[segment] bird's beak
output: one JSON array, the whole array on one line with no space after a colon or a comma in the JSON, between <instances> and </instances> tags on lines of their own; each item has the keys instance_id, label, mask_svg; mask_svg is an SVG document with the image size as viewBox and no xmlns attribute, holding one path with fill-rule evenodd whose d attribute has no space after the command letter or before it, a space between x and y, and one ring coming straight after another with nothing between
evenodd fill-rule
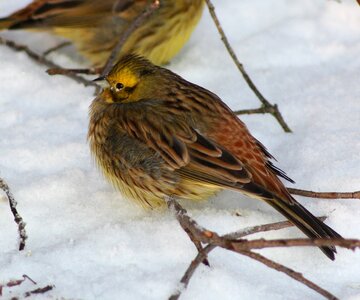
<instances>
[{"instance_id":1,"label":"bird's beak","mask_svg":"<svg viewBox=\"0 0 360 300\"><path fill-rule=\"evenodd\" d=\"M101 76L93 80L93 82L103 81L107 79L106 78L105 76Z\"/></svg>"},{"instance_id":2,"label":"bird's beak","mask_svg":"<svg viewBox=\"0 0 360 300\"><path fill-rule=\"evenodd\" d=\"M106 81L106 76L101 76L97 78L92 81L96 83L104 89L109 87L109 84L107 80Z\"/></svg>"}]
</instances>

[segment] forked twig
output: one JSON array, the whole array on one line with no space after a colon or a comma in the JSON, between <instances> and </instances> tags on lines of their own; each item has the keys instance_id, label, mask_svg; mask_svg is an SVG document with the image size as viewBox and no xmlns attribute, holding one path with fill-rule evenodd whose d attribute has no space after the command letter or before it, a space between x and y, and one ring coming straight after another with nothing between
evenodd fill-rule
<instances>
[{"instance_id":1,"label":"forked twig","mask_svg":"<svg viewBox=\"0 0 360 300\"><path fill-rule=\"evenodd\" d=\"M0 44L4 45L12 49L13 50L22 52L26 53L29 57L38 63L46 66L49 68L53 68L60 69L61 67L53 62L49 60L44 56L38 54L27 47L28 46L18 44L13 41L8 40L1 37L0 38ZM99 86L95 83L82 77L70 72L71 73L64 73L64 75L86 86L92 86L97 87Z\"/></svg>"},{"instance_id":2,"label":"forked twig","mask_svg":"<svg viewBox=\"0 0 360 300\"><path fill-rule=\"evenodd\" d=\"M234 113L241 114L268 113L270 113L279 123L285 132L291 132L291 130L283 118L276 104L271 104L262 94L258 89L247 73L242 63L238 59L228 40L217 16L215 12L215 8L210 0L205 0L207 4L210 14L217 28L223 42L229 54L233 60L235 64L241 73L244 79L250 88L255 94L262 104L260 108L257 109L238 111Z\"/></svg>"},{"instance_id":3,"label":"forked twig","mask_svg":"<svg viewBox=\"0 0 360 300\"><path fill-rule=\"evenodd\" d=\"M31 282L35 285L37 285L37 281L36 283L32 278L31 279L28 275L24 274L22 279L19 279L11 280L4 284L0 284L0 297L2 296L3 288L11 288L15 286L20 286L25 280L29 280ZM48 285L46 286L41 288L37 288L35 289L24 293L24 298L26 298L34 294L43 294L51 290L56 286L53 285ZM17 297L13 297L10 299L18 299Z\"/></svg>"},{"instance_id":4,"label":"forked twig","mask_svg":"<svg viewBox=\"0 0 360 300\"><path fill-rule=\"evenodd\" d=\"M280 222L263 225L255 226L243 229L223 236L225 238L233 238L231 239L241 238L245 236L260 232L264 232L272 230L277 230L293 226L293 224L288 221L283 221L285 222ZM196 257L190 264L180 281L181 286L184 290L189 285L190 280L198 266L207 258L208 254L217 247L214 245L207 245L203 250L198 252ZM181 290L179 289L168 299L173 300L177 300L181 294ZM321 219L322 220L326 219L323 216Z\"/></svg>"},{"instance_id":5,"label":"forked twig","mask_svg":"<svg viewBox=\"0 0 360 300\"><path fill-rule=\"evenodd\" d=\"M286 274L292 278L312 289L328 299L338 299L333 295L307 279L301 274L280 264L270 260L252 251L252 249L261 249L271 247L313 246L331 246L336 245L350 249L354 249L360 246L360 240L340 239L294 239L272 240L256 239L258 240L250 240L238 239L250 234L262 231L284 228L290 226L290 222L283 222L258 226L246 229L232 234L221 236L214 232L201 227L198 223L187 215L187 213L175 199L170 197L166 199L169 208L174 210L177 219L183 229L187 232L191 232L192 236L202 243L207 244L203 250L199 252L186 271L180 282L185 289L189 281L195 270L203 260L207 258L208 253L216 247L220 247L249 257L261 262L269 267ZM169 299L174 300L179 298L183 289L178 289Z\"/></svg>"},{"instance_id":6,"label":"forked twig","mask_svg":"<svg viewBox=\"0 0 360 300\"><path fill-rule=\"evenodd\" d=\"M10 208L12 213L14 217L14 220L18 226L19 239L20 239L19 247L19 251L21 251L25 248L25 244L27 237L26 229L25 228L26 224L21 216L18 212L16 207L17 203L12 193L11 192L9 187L7 183L1 178L0 179L0 189L2 189L5 193L8 199Z\"/></svg>"}]
</instances>

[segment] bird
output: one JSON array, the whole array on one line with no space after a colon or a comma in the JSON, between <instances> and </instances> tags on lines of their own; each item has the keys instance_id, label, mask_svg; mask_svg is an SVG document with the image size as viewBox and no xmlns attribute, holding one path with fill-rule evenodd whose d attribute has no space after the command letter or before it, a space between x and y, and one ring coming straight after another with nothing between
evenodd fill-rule
<instances>
[{"instance_id":1,"label":"bird","mask_svg":"<svg viewBox=\"0 0 360 300\"><path fill-rule=\"evenodd\" d=\"M80 53L89 60L94 67L102 67L122 34L136 17L140 15L152 1L146 0L34 0L30 4L6 17L0 20L0 30L13 30L20 29L42 31L48 31L71 40ZM161 0L159 8L136 29L132 33L126 41L119 55L130 52L144 56L156 64L166 64L177 54L190 37L201 17L205 0Z\"/></svg>"},{"instance_id":2,"label":"bird","mask_svg":"<svg viewBox=\"0 0 360 300\"><path fill-rule=\"evenodd\" d=\"M119 60L108 74L97 79L104 82L105 87L92 102L89 109L89 118L88 139L92 155L105 176L124 196L136 201L145 207L154 208L164 205L168 196L193 200L205 199L221 190L233 190L267 203L295 225L310 238L342 238L339 234L313 215L290 195L280 178L293 182L284 172L273 164L273 157L261 142L251 135L246 126L218 96L208 90L186 80L166 68L155 65L145 58L134 54L127 54ZM332 246L319 247L331 261L335 259L336 248Z\"/></svg>"}]
</instances>

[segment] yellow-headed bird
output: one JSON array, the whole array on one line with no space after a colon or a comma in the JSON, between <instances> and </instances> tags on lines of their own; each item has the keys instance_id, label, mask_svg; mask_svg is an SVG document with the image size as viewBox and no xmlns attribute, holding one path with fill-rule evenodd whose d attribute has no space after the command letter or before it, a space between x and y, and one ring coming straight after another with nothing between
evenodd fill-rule
<instances>
[{"instance_id":1,"label":"yellow-headed bird","mask_svg":"<svg viewBox=\"0 0 360 300\"><path fill-rule=\"evenodd\" d=\"M70 40L74 43L80 53L89 59L93 66L103 66L122 33L136 17L140 15L153 1L149 0L34 0L32 3L7 17L0 20L0 29L33 29L53 32ZM200 18L204 7L204 0L159 0L160 7L143 23L129 37L122 49L121 53L135 53L146 57L156 64L164 64L170 61L179 51L188 40Z\"/></svg>"}]
</instances>

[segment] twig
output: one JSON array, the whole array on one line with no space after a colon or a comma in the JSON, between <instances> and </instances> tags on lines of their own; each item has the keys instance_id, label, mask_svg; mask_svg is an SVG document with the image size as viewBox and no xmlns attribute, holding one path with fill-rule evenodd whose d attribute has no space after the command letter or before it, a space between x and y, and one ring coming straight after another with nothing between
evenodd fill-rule
<instances>
[{"instance_id":1,"label":"twig","mask_svg":"<svg viewBox=\"0 0 360 300\"><path fill-rule=\"evenodd\" d=\"M71 45L71 42L67 41L65 42L63 42L56 46L50 48L44 52L43 51L43 56L47 56L51 53L68 46Z\"/></svg>"},{"instance_id":2,"label":"twig","mask_svg":"<svg viewBox=\"0 0 360 300\"><path fill-rule=\"evenodd\" d=\"M237 67L241 73L244 79L250 88L255 94L263 105L258 109L246 111L240 111L240 113L270 113L279 123L285 132L291 132L291 130L284 120L276 104L272 105L261 93L256 86L247 73L242 63L240 63L225 34L224 30L223 30L219 20L216 15L214 6L210 0L205 0L207 4L210 14L217 28L223 42L227 50L234 62Z\"/></svg>"},{"instance_id":3,"label":"twig","mask_svg":"<svg viewBox=\"0 0 360 300\"><path fill-rule=\"evenodd\" d=\"M195 246L197 248L198 252L202 252L203 248L201 242L195 237L194 236L189 230L184 228L184 230L187 234L188 236ZM210 266L208 259L205 256L204 259L202 261L206 266Z\"/></svg>"},{"instance_id":4,"label":"twig","mask_svg":"<svg viewBox=\"0 0 360 300\"><path fill-rule=\"evenodd\" d=\"M288 239L268 240L264 239L248 240L219 240L211 241L213 244L229 250L240 251L246 251L254 249L260 249L278 247L288 247L311 246L315 246L319 247L324 246L339 246L347 249L354 250L360 247L360 240L354 239L330 238L309 239L305 238L300 238L296 239Z\"/></svg>"},{"instance_id":5,"label":"twig","mask_svg":"<svg viewBox=\"0 0 360 300\"><path fill-rule=\"evenodd\" d=\"M237 110L233 112L237 115L241 115L258 114L262 114L271 113L272 109L272 107L268 107L262 106L262 107L254 109L238 110Z\"/></svg>"},{"instance_id":6,"label":"twig","mask_svg":"<svg viewBox=\"0 0 360 300\"><path fill-rule=\"evenodd\" d=\"M220 236L216 233L202 227L194 220L187 215L187 213L175 199L170 197L166 199L168 207L174 210L177 219L183 229L187 232L191 232L191 235L199 241L208 245L200 252L199 252L186 271L180 282L183 288L186 288L195 270L203 260L207 258L208 253L218 246L223 248L252 258L263 263L268 266L274 269L284 273L329 299L337 299L334 295L321 288L314 283L305 278L301 274L278 263L272 261L250 250L255 249L261 249L271 247L311 246L332 246L336 245L350 249L354 249L360 246L360 240L340 239L306 239L268 240L262 239L252 240L238 239L244 236L257 232L283 228L289 226L289 222L283 222L258 226L252 227L230 234L224 236ZM179 289L168 299L175 300L179 298L183 289Z\"/></svg>"},{"instance_id":7,"label":"twig","mask_svg":"<svg viewBox=\"0 0 360 300\"><path fill-rule=\"evenodd\" d=\"M19 286L20 285L27 279L33 283L35 285L37 284L34 280L29 277L29 276L25 274L21 276L23 277L23 279L11 280L4 285L0 284L0 298L2 295L3 289L4 287L8 287L10 288L15 286Z\"/></svg>"},{"instance_id":8,"label":"twig","mask_svg":"<svg viewBox=\"0 0 360 300\"><path fill-rule=\"evenodd\" d=\"M274 230L278 230L293 226L295 226L291 222L287 221L282 221L284 222L279 222L256 226L250 227L222 236L224 238L235 239L261 232L265 232ZM216 246L211 244L206 246L200 253L199 251L195 258L191 263L181 279L180 282L185 289L187 287L190 280L196 269L212 250L216 248ZM172 296L172 300L176 300L180 296L181 292L177 290ZM325 217L319 217L320 220L323 221L327 218Z\"/></svg>"},{"instance_id":9,"label":"twig","mask_svg":"<svg viewBox=\"0 0 360 300\"><path fill-rule=\"evenodd\" d=\"M330 199L360 199L360 191L350 192L317 192L298 189L292 188L287 188L287 189L291 194L296 195L313 198Z\"/></svg>"},{"instance_id":10,"label":"twig","mask_svg":"<svg viewBox=\"0 0 360 300\"><path fill-rule=\"evenodd\" d=\"M232 239L241 238L248 235L254 234L260 232L264 232L274 230L278 230L292 226L295 226L291 222L287 221L282 221L284 222L279 222L268 224L250 227L222 236L224 238L230 238ZM203 250L198 252L197 256L195 258L190 264L180 281L183 288L187 288L191 278L194 273L196 269L212 250L216 248L216 245L207 245ZM173 300L177 300L181 294L181 290L178 290L168 299ZM318 219L325 220L325 216Z\"/></svg>"},{"instance_id":11,"label":"twig","mask_svg":"<svg viewBox=\"0 0 360 300\"><path fill-rule=\"evenodd\" d=\"M5 193L8 199L10 208L12 213L14 217L14 220L18 226L19 237L20 241L19 246L19 251L23 250L25 246L25 242L27 238L27 234L25 228L26 224L21 216L18 212L16 207L17 203L12 193L11 192L9 187L7 183L1 178L0 179L0 189L2 189Z\"/></svg>"},{"instance_id":12,"label":"twig","mask_svg":"<svg viewBox=\"0 0 360 300\"><path fill-rule=\"evenodd\" d=\"M112 67L117 56L120 51L120 50L128 38L142 23L152 15L154 11L158 9L160 5L160 0L155 0L147 6L141 14L134 19L128 27L121 35L117 43L113 49L103 69L101 76L106 76Z\"/></svg>"},{"instance_id":13,"label":"twig","mask_svg":"<svg viewBox=\"0 0 360 300\"><path fill-rule=\"evenodd\" d=\"M280 114L277 104L273 104L275 105L266 106L268 105L263 105L259 108L255 109L237 110L233 112L237 115L262 114L264 114L268 113L273 115ZM281 126L284 128L284 126L287 126L286 124L283 126L282 121L280 120L277 121L281 124ZM287 131L284 129L284 131L288 132L292 132L291 131L289 128L290 131Z\"/></svg>"},{"instance_id":14,"label":"twig","mask_svg":"<svg viewBox=\"0 0 360 300\"><path fill-rule=\"evenodd\" d=\"M24 295L24 297L28 297L34 294L43 294L47 292L52 290L54 287L54 285L48 285L42 288L38 288L34 290L26 292Z\"/></svg>"},{"instance_id":15,"label":"twig","mask_svg":"<svg viewBox=\"0 0 360 300\"><path fill-rule=\"evenodd\" d=\"M80 69L76 69L58 68L51 68L46 71L49 75L60 75L75 74L79 74L92 75L101 74L102 70L102 68L96 68Z\"/></svg>"},{"instance_id":16,"label":"twig","mask_svg":"<svg viewBox=\"0 0 360 300\"><path fill-rule=\"evenodd\" d=\"M281 272L289 276L295 280L305 285L311 289L322 295L326 298L332 300L337 300L338 298L326 290L325 290L311 281L305 278L302 274L291 269L287 267L269 259L265 257L260 254L250 251L244 251L240 253L248 257L262 263L268 267L280 272Z\"/></svg>"},{"instance_id":17,"label":"twig","mask_svg":"<svg viewBox=\"0 0 360 300\"><path fill-rule=\"evenodd\" d=\"M261 225L254 226L239 230L232 233L227 234L221 237L231 239L237 239L250 235L261 232L273 231L274 230L279 230L290 227L295 226L289 221L280 221L282 222L278 222ZM323 217L318 217L319 220L323 221L327 220L325 216L321 216Z\"/></svg>"},{"instance_id":18,"label":"twig","mask_svg":"<svg viewBox=\"0 0 360 300\"><path fill-rule=\"evenodd\" d=\"M27 47L28 46L18 44L13 41L8 40L1 37L0 38L0 44L4 45L16 51L24 52L25 53L32 59L38 63L46 66L51 69L55 68L57 69L61 69L61 67L53 62L49 60L44 56L38 54L33 51ZM82 77L70 72L62 74L74 80L79 83L83 84L85 86L92 86L97 87L99 86L95 83Z\"/></svg>"}]
</instances>

